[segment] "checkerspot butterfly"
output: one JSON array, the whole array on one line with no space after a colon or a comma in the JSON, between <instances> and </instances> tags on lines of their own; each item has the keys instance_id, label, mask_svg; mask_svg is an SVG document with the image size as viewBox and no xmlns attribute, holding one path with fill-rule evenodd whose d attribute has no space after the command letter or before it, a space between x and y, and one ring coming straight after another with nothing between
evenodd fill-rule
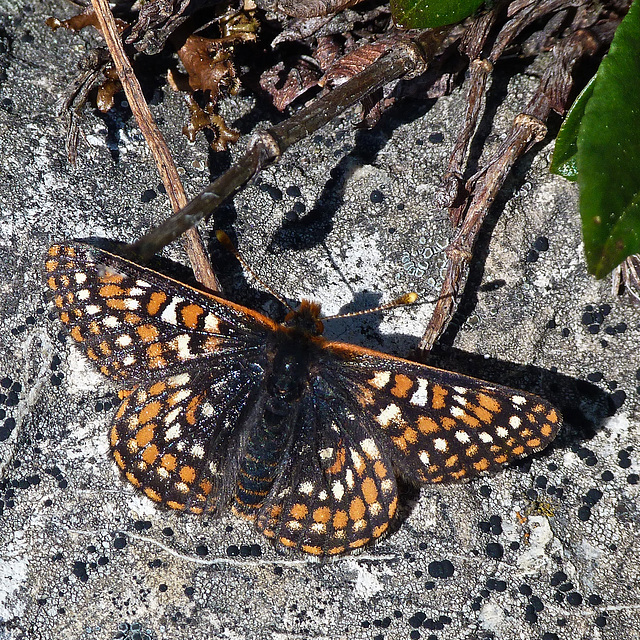
<instances>
[{"instance_id":1,"label":"checkerspot butterfly","mask_svg":"<svg viewBox=\"0 0 640 640\"><path fill-rule=\"evenodd\" d=\"M337 554L361 546L385 532L397 506L396 474L421 484L461 480L496 470L504 464L542 449L554 438L562 419L550 404L537 396L352 345L323 339L319 306L306 300L280 324L255 311L201 291L86 243L53 244L45 261L46 280L60 319L89 359L125 389L109 435L113 456L127 479L151 499L175 509L197 513L226 509L254 521L258 530L281 545L317 555Z\"/></svg>"}]
</instances>

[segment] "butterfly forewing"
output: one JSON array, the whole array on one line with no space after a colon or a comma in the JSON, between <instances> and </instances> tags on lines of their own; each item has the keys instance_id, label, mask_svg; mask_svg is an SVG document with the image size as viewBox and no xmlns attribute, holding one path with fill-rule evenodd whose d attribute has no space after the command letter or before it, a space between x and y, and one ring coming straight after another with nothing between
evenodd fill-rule
<instances>
[{"instance_id":1,"label":"butterfly forewing","mask_svg":"<svg viewBox=\"0 0 640 640\"><path fill-rule=\"evenodd\" d=\"M278 325L260 314L248 314L239 307L215 296L208 295L108 252L82 243L51 246L45 265L46 281L61 319L76 342L81 344L87 356L98 364L102 373L119 380L148 378L159 372L165 375L172 369L182 370L192 360L237 353L247 357L246 350L264 343L264 336Z\"/></svg>"},{"instance_id":2,"label":"butterfly forewing","mask_svg":"<svg viewBox=\"0 0 640 640\"><path fill-rule=\"evenodd\" d=\"M553 440L561 423L560 416L552 405L535 395L346 344L333 343L328 346L342 361L338 367L327 365L327 374L336 378L366 417L371 430L378 434L378 443L392 458L396 466L406 477L422 483L457 481L492 472L503 465L541 450Z\"/></svg>"}]
</instances>

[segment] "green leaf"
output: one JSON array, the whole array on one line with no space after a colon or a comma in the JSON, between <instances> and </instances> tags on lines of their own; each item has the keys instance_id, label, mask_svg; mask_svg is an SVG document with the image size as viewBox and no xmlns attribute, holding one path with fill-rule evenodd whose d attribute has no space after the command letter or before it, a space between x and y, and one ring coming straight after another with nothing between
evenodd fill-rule
<instances>
[{"instance_id":1,"label":"green leaf","mask_svg":"<svg viewBox=\"0 0 640 640\"><path fill-rule=\"evenodd\" d=\"M628 13L616 31L610 50L599 68L591 97L586 106L577 141L578 182L580 187L580 207L587 264L590 272L599 278L603 277L630 255L640 253L640 0L634 0Z\"/></svg>"},{"instance_id":2,"label":"green leaf","mask_svg":"<svg viewBox=\"0 0 640 640\"><path fill-rule=\"evenodd\" d=\"M483 0L391 0L391 8L393 19L396 25L402 28L415 29L434 28L451 24L458 22L471 15L483 4Z\"/></svg>"},{"instance_id":3,"label":"green leaf","mask_svg":"<svg viewBox=\"0 0 640 640\"><path fill-rule=\"evenodd\" d=\"M593 93L593 88L596 76L594 76L576 99L567 114L558 134L550 167L550 172L561 176L572 181L577 181L577 165L576 161L578 133L582 122L586 106Z\"/></svg>"}]
</instances>

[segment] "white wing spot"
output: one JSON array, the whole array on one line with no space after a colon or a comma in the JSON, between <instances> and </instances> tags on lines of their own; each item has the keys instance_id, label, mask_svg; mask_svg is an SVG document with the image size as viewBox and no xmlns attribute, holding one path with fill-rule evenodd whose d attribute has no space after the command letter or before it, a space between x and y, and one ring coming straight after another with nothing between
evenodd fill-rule
<instances>
[{"instance_id":1,"label":"white wing spot","mask_svg":"<svg viewBox=\"0 0 640 640\"><path fill-rule=\"evenodd\" d=\"M400 422L402 414L400 408L396 405L392 403L382 410L379 415L374 418L382 427L388 427L392 422L396 423Z\"/></svg>"},{"instance_id":2,"label":"white wing spot","mask_svg":"<svg viewBox=\"0 0 640 640\"><path fill-rule=\"evenodd\" d=\"M89 299L90 295L90 291L87 289L82 289L84 290L80 290L77 294L77 298L80 300L85 300Z\"/></svg>"},{"instance_id":3,"label":"white wing spot","mask_svg":"<svg viewBox=\"0 0 640 640\"><path fill-rule=\"evenodd\" d=\"M191 390L187 389L181 389L174 394L170 399L171 404L177 404L181 402L187 398L191 395Z\"/></svg>"},{"instance_id":4,"label":"white wing spot","mask_svg":"<svg viewBox=\"0 0 640 640\"><path fill-rule=\"evenodd\" d=\"M427 451L423 450L419 452L419 458L423 464L423 465L428 467L430 464L430 458Z\"/></svg>"},{"instance_id":5,"label":"white wing spot","mask_svg":"<svg viewBox=\"0 0 640 640\"><path fill-rule=\"evenodd\" d=\"M389 479L386 479L381 482L381 488L384 493L388 493L392 491L393 489L393 481Z\"/></svg>"},{"instance_id":6,"label":"white wing spot","mask_svg":"<svg viewBox=\"0 0 640 640\"><path fill-rule=\"evenodd\" d=\"M174 340L176 349L180 358L184 360L191 358L192 354L189 348L190 338L189 334L184 334L177 336Z\"/></svg>"},{"instance_id":7,"label":"white wing spot","mask_svg":"<svg viewBox=\"0 0 640 640\"><path fill-rule=\"evenodd\" d=\"M380 513L382 508L379 502L376 501L369 505L368 509L371 514L375 516L379 514Z\"/></svg>"},{"instance_id":8,"label":"white wing spot","mask_svg":"<svg viewBox=\"0 0 640 640\"><path fill-rule=\"evenodd\" d=\"M345 475L345 481L349 489L353 489L354 485L354 481L353 472L350 468L346 470Z\"/></svg>"},{"instance_id":9,"label":"white wing spot","mask_svg":"<svg viewBox=\"0 0 640 640\"><path fill-rule=\"evenodd\" d=\"M116 316L110 315L103 318L102 323L105 327L113 328L117 327L120 323L120 322Z\"/></svg>"},{"instance_id":10,"label":"white wing spot","mask_svg":"<svg viewBox=\"0 0 640 640\"><path fill-rule=\"evenodd\" d=\"M517 429L521 426L521 420L518 416L512 415L509 420L509 424L512 428Z\"/></svg>"},{"instance_id":11,"label":"white wing spot","mask_svg":"<svg viewBox=\"0 0 640 640\"><path fill-rule=\"evenodd\" d=\"M464 410L459 407L452 406L450 409L450 412L454 417L459 418L463 417L465 414Z\"/></svg>"},{"instance_id":12,"label":"white wing spot","mask_svg":"<svg viewBox=\"0 0 640 640\"><path fill-rule=\"evenodd\" d=\"M455 385L454 390L459 394L464 394L468 392L468 389L464 387L456 386Z\"/></svg>"},{"instance_id":13,"label":"white wing spot","mask_svg":"<svg viewBox=\"0 0 640 640\"><path fill-rule=\"evenodd\" d=\"M172 377L168 379L168 384L172 387L184 386L189 383L190 379L190 374L186 373L183 373Z\"/></svg>"},{"instance_id":14,"label":"white wing spot","mask_svg":"<svg viewBox=\"0 0 640 640\"><path fill-rule=\"evenodd\" d=\"M460 442L466 444L470 442L470 437L468 433L464 431L456 431L455 436L456 439Z\"/></svg>"},{"instance_id":15,"label":"white wing spot","mask_svg":"<svg viewBox=\"0 0 640 640\"><path fill-rule=\"evenodd\" d=\"M322 449L317 453L319 453L319 457L324 460L331 459L333 455L334 450L331 446L326 448Z\"/></svg>"},{"instance_id":16,"label":"white wing spot","mask_svg":"<svg viewBox=\"0 0 640 640\"><path fill-rule=\"evenodd\" d=\"M487 443L493 442L493 438L489 433L485 432L479 432L479 437L482 442Z\"/></svg>"},{"instance_id":17,"label":"white wing spot","mask_svg":"<svg viewBox=\"0 0 640 640\"><path fill-rule=\"evenodd\" d=\"M149 288L151 285L145 281L143 280L138 279L137 281L136 279L136 284L138 287Z\"/></svg>"},{"instance_id":18,"label":"white wing spot","mask_svg":"<svg viewBox=\"0 0 640 640\"><path fill-rule=\"evenodd\" d=\"M176 296L171 299L170 303L166 306L162 313L160 317L163 321L167 323L177 325L176 306L185 300L177 296Z\"/></svg>"},{"instance_id":19,"label":"white wing spot","mask_svg":"<svg viewBox=\"0 0 640 640\"><path fill-rule=\"evenodd\" d=\"M127 356L123 358L122 362L125 366L129 366L133 365L136 361L135 357L131 355L127 355Z\"/></svg>"},{"instance_id":20,"label":"white wing spot","mask_svg":"<svg viewBox=\"0 0 640 640\"><path fill-rule=\"evenodd\" d=\"M200 409L201 413L204 417L211 417L214 413L214 408L212 404L208 402L206 402L202 404Z\"/></svg>"},{"instance_id":21,"label":"white wing spot","mask_svg":"<svg viewBox=\"0 0 640 640\"><path fill-rule=\"evenodd\" d=\"M82 272L79 272L74 275L75 280L77 284L81 284L85 282L87 278L86 274Z\"/></svg>"},{"instance_id":22,"label":"white wing spot","mask_svg":"<svg viewBox=\"0 0 640 640\"><path fill-rule=\"evenodd\" d=\"M368 381L370 385L378 389L382 389L389 383L391 376L391 371L377 371L369 381Z\"/></svg>"},{"instance_id":23,"label":"white wing spot","mask_svg":"<svg viewBox=\"0 0 640 640\"><path fill-rule=\"evenodd\" d=\"M201 445L197 444L191 448L191 454L195 457L202 459L203 458L205 453L204 449Z\"/></svg>"},{"instance_id":24,"label":"white wing spot","mask_svg":"<svg viewBox=\"0 0 640 640\"><path fill-rule=\"evenodd\" d=\"M499 437L504 439L504 438L508 437L509 433L507 429L503 427L497 427L496 429L496 433Z\"/></svg>"},{"instance_id":25,"label":"white wing spot","mask_svg":"<svg viewBox=\"0 0 640 640\"><path fill-rule=\"evenodd\" d=\"M144 291L140 288L134 287L130 289L129 288L128 295L136 297L139 296L143 295Z\"/></svg>"},{"instance_id":26,"label":"white wing spot","mask_svg":"<svg viewBox=\"0 0 640 640\"><path fill-rule=\"evenodd\" d=\"M340 481L335 481L331 487L331 491L336 500L340 501L343 497L345 492L344 487Z\"/></svg>"},{"instance_id":27,"label":"white wing spot","mask_svg":"<svg viewBox=\"0 0 640 640\"><path fill-rule=\"evenodd\" d=\"M216 316L211 313L208 313L204 321L204 327L205 331L208 331L214 333L219 333L220 329L220 324L219 320Z\"/></svg>"},{"instance_id":28,"label":"white wing spot","mask_svg":"<svg viewBox=\"0 0 640 640\"><path fill-rule=\"evenodd\" d=\"M526 404L527 401L525 397L519 395L515 395L511 397L511 399L514 405L519 406Z\"/></svg>"},{"instance_id":29,"label":"white wing spot","mask_svg":"<svg viewBox=\"0 0 640 640\"><path fill-rule=\"evenodd\" d=\"M134 310L139 309L140 305L139 301L131 298L128 298L124 299L124 305L126 309L130 310Z\"/></svg>"},{"instance_id":30,"label":"white wing spot","mask_svg":"<svg viewBox=\"0 0 640 640\"><path fill-rule=\"evenodd\" d=\"M466 406L467 402L466 398L465 398L460 395L454 395L452 399L462 406Z\"/></svg>"},{"instance_id":31,"label":"white wing spot","mask_svg":"<svg viewBox=\"0 0 640 640\"><path fill-rule=\"evenodd\" d=\"M88 314L93 315L100 313L101 309L101 307L97 305L87 305L85 309L85 310Z\"/></svg>"},{"instance_id":32,"label":"white wing spot","mask_svg":"<svg viewBox=\"0 0 640 640\"><path fill-rule=\"evenodd\" d=\"M168 425L175 421L175 420L181 411L181 407L176 407L164 417L163 422L167 425Z\"/></svg>"},{"instance_id":33,"label":"white wing spot","mask_svg":"<svg viewBox=\"0 0 640 640\"><path fill-rule=\"evenodd\" d=\"M292 530L298 530L302 528L302 527L301 523L296 520L291 520L286 523L287 527Z\"/></svg>"},{"instance_id":34,"label":"white wing spot","mask_svg":"<svg viewBox=\"0 0 640 640\"><path fill-rule=\"evenodd\" d=\"M436 438L433 443L435 449L442 452L447 451L448 447L446 440L445 440L441 438Z\"/></svg>"},{"instance_id":35,"label":"white wing spot","mask_svg":"<svg viewBox=\"0 0 640 640\"><path fill-rule=\"evenodd\" d=\"M326 500L328 497L326 490L321 490L318 495L318 499L321 501L326 501Z\"/></svg>"},{"instance_id":36,"label":"white wing spot","mask_svg":"<svg viewBox=\"0 0 640 640\"><path fill-rule=\"evenodd\" d=\"M428 387L429 383L427 379L419 378L418 381L418 387L412 396L410 400L410 404L417 406L425 406L428 400Z\"/></svg>"},{"instance_id":37,"label":"white wing spot","mask_svg":"<svg viewBox=\"0 0 640 640\"><path fill-rule=\"evenodd\" d=\"M180 425L176 424L167 430L164 437L166 441L172 440L180 437L182 431Z\"/></svg>"},{"instance_id":38,"label":"white wing spot","mask_svg":"<svg viewBox=\"0 0 640 640\"><path fill-rule=\"evenodd\" d=\"M369 438L361 440L360 445L365 454L371 459L380 459L380 453L378 448L373 439Z\"/></svg>"},{"instance_id":39,"label":"white wing spot","mask_svg":"<svg viewBox=\"0 0 640 640\"><path fill-rule=\"evenodd\" d=\"M175 485L176 489L181 492L185 494L189 492L189 487L186 483L182 482L177 482Z\"/></svg>"},{"instance_id":40,"label":"white wing spot","mask_svg":"<svg viewBox=\"0 0 640 640\"><path fill-rule=\"evenodd\" d=\"M307 495L311 495L313 492L314 488L314 484L310 481L304 481L299 485L298 490L299 492L304 494Z\"/></svg>"},{"instance_id":41,"label":"white wing spot","mask_svg":"<svg viewBox=\"0 0 640 640\"><path fill-rule=\"evenodd\" d=\"M116 344L121 347L125 347L129 346L132 342L132 339L130 335L124 334L119 336L116 340Z\"/></svg>"}]
</instances>

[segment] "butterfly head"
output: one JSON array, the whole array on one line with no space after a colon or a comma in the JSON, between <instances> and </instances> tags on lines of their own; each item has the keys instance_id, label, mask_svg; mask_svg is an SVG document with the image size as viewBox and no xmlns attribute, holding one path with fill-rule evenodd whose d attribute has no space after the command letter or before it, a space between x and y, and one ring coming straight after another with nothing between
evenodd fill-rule
<instances>
[{"instance_id":1,"label":"butterfly head","mask_svg":"<svg viewBox=\"0 0 640 640\"><path fill-rule=\"evenodd\" d=\"M322 334L324 330L324 326L320 318L320 312L321 308L319 304L306 300L302 300L298 308L290 312L285 316L284 325L288 327L300 330L305 333L317 336Z\"/></svg>"}]
</instances>

